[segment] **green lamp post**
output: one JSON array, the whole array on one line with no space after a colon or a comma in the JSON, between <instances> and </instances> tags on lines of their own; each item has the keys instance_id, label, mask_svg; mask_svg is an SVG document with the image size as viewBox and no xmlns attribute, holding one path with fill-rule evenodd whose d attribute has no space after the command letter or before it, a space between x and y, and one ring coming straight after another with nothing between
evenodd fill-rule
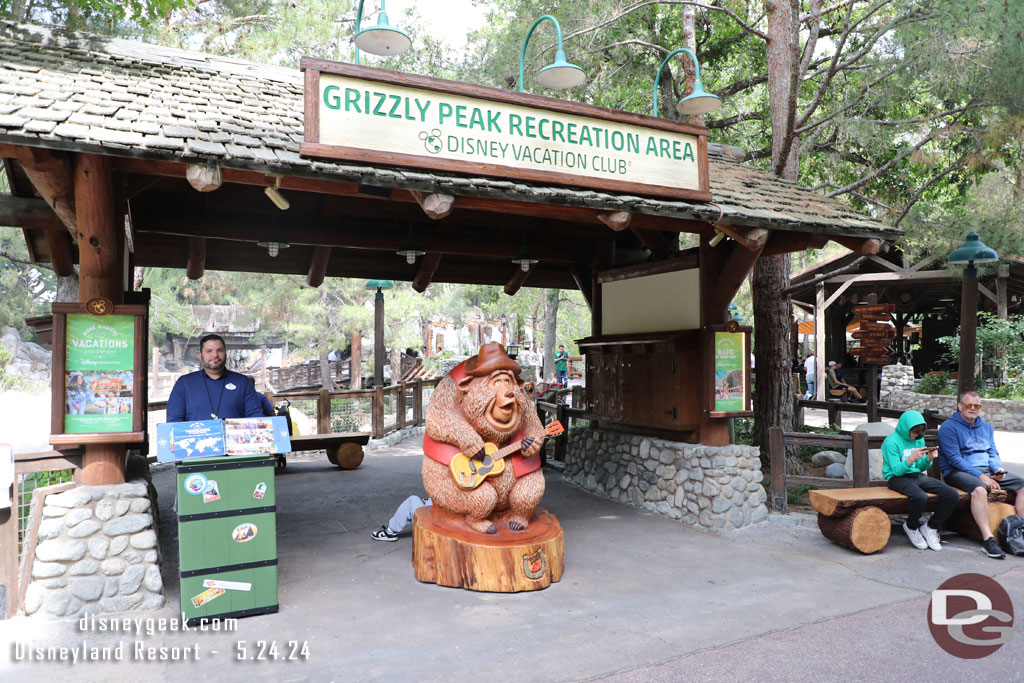
<instances>
[{"instance_id":1,"label":"green lamp post","mask_svg":"<svg viewBox=\"0 0 1024 683\"><path fill-rule=\"evenodd\" d=\"M365 289L376 289L374 304L375 319L374 324L374 371L373 386L384 386L383 370L385 349L384 344L384 289L392 289L394 285L393 281L372 279L365 284ZM358 365L358 359L353 359L354 363Z\"/></svg>"},{"instance_id":2,"label":"green lamp post","mask_svg":"<svg viewBox=\"0 0 1024 683\"><path fill-rule=\"evenodd\" d=\"M544 15L535 21L528 32L522 46L519 64L519 92L525 92L524 83L524 66L526 47L534 31L540 23L549 19L555 26L557 38L557 47L555 59L551 64L541 69L537 75L537 80L546 87L557 89L564 89L573 87L583 84L586 80L586 75L581 67L567 62L563 47L562 33L558 22L552 15Z\"/></svg>"},{"instance_id":3,"label":"green lamp post","mask_svg":"<svg viewBox=\"0 0 1024 683\"><path fill-rule=\"evenodd\" d=\"M996 262L999 258L996 252L982 243L977 233L969 232L964 244L952 252L946 262L950 264L966 264L962 288L959 365L958 372L958 394L975 389L974 381L977 323L978 275L974 263Z\"/></svg>"},{"instance_id":4,"label":"green lamp post","mask_svg":"<svg viewBox=\"0 0 1024 683\"><path fill-rule=\"evenodd\" d=\"M659 117L658 102L658 86L663 70L671 58L680 53L685 53L689 55L694 63L695 81L692 93L684 97L678 102L676 108L679 113L686 115L698 115L708 113L719 108L722 103L720 98L705 91L702 82L700 72L700 65L695 53L686 48L680 48L671 52L662 62L657 72L653 85L652 102L653 116Z\"/></svg>"},{"instance_id":5,"label":"green lamp post","mask_svg":"<svg viewBox=\"0 0 1024 683\"><path fill-rule=\"evenodd\" d=\"M411 48L411 39L402 31L389 25L388 17L385 11L385 0L380 0L380 9L377 26L361 29L364 0L360 0L357 11L354 41L356 45L355 56L355 63L360 65L360 49L369 53L384 56L395 56L403 54Z\"/></svg>"}]
</instances>

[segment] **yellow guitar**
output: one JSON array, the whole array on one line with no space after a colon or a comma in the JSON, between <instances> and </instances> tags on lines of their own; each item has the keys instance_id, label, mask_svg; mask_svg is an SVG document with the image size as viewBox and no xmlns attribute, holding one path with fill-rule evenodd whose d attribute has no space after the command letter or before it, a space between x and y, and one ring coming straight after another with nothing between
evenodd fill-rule
<instances>
[{"instance_id":1,"label":"yellow guitar","mask_svg":"<svg viewBox=\"0 0 1024 683\"><path fill-rule=\"evenodd\" d=\"M484 455L479 458L467 456L460 452L454 455L449 464L451 472L457 484L463 489L470 490L480 485L487 477L500 475L505 469L505 457L530 448L534 439L526 438L499 449L494 443L486 443L484 447ZM554 421L545 427L545 436L555 436L564 432L564 428L559 421Z\"/></svg>"}]
</instances>

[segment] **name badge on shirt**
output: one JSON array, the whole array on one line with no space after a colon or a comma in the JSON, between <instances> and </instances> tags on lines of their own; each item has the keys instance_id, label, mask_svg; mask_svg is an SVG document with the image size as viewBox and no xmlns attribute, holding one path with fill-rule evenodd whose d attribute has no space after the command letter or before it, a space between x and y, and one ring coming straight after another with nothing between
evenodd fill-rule
<instances>
[{"instance_id":1,"label":"name badge on shirt","mask_svg":"<svg viewBox=\"0 0 1024 683\"><path fill-rule=\"evenodd\" d=\"M237 386L232 383L227 383L224 387L228 390L235 390Z\"/></svg>"}]
</instances>

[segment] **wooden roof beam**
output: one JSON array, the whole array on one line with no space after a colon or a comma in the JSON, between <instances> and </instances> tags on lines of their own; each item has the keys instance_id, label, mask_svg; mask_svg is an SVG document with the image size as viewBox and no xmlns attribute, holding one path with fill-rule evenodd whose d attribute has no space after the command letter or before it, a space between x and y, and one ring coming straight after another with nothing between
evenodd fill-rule
<instances>
[{"instance_id":1,"label":"wooden roof beam","mask_svg":"<svg viewBox=\"0 0 1024 683\"><path fill-rule=\"evenodd\" d=\"M671 245L663 232L633 228L632 232L651 253L655 259L663 259L669 256L671 252ZM672 233L673 239L679 240L675 233Z\"/></svg>"},{"instance_id":2,"label":"wooden roof beam","mask_svg":"<svg viewBox=\"0 0 1024 683\"><path fill-rule=\"evenodd\" d=\"M831 239L855 252L865 256L872 256L878 254L881 248L882 241L874 238L866 239L853 237L839 236L830 236Z\"/></svg>"},{"instance_id":3,"label":"wooden roof beam","mask_svg":"<svg viewBox=\"0 0 1024 683\"><path fill-rule=\"evenodd\" d=\"M38 148L18 146L15 150L15 157L39 194L53 210L71 235L73 240L77 241L77 219L74 198L73 173L71 159L64 154Z\"/></svg>"},{"instance_id":4,"label":"wooden roof beam","mask_svg":"<svg viewBox=\"0 0 1024 683\"><path fill-rule=\"evenodd\" d=\"M436 193L427 194L419 191L410 191L411 195L423 210L426 215L433 220L439 220L444 218L451 214L455 204L455 198L453 195Z\"/></svg>"},{"instance_id":5,"label":"wooden roof beam","mask_svg":"<svg viewBox=\"0 0 1024 683\"><path fill-rule=\"evenodd\" d=\"M631 213L623 211L615 211L617 212L601 213L597 215L597 219L614 231L619 232L626 230L630 225L632 217Z\"/></svg>"},{"instance_id":6,"label":"wooden roof beam","mask_svg":"<svg viewBox=\"0 0 1024 683\"><path fill-rule=\"evenodd\" d=\"M591 269L586 267L578 266L571 269L571 274L579 290L583 296L589 309L593 312L593 289L592 282L593 274Z\"/></svg>"},{"instance_id":7,"label":"wooden roof beam","mask_svg":"<svg viewBox=\"0 0 1024 683\"><path fill-rule=\"evenodd\" d=\"M751 250L738 243L736 244L727 258L719 275L714 289L715 303L715 310L724 309L728 306L751 271L764 246L756 250Z\"/></svg>"},{"instance_id":8,"label":"wooden roof beam","mask_svg":"<svg viewBox=\"0 0 1024 683\"><path fill-rule=\"evenodd\" d=\"M319 287L324 281L330 259L332 247L327 246L314 246L306 279L308 285L315 288Z\"/></svg>"},{"instance_id":9,"label":"wooden roof beam","mask_svg":"<svg viewBox=\"0 0 1024 683\"><path fill-rule=\"evenodd\" d=\"M533 271L536 265L534 264L529 266L528 270L524 271L520 266L516 266L515 270L504 287L504 293L510 296L514 296L524 284L526 280Z\"/></svg>"},{"instance_id":10,"label":"wooden roof beam","mask_svg":"<svg viewBox=\"0 0 1024 683\"><path fill-rule=\"evenodd\" d=\"M419 293L423 293L431 282L443 255L439 253L427 253L421 260L415 277L412 283L412 288Z\"/></svg>"},{"instance_id":11,"label":"wooden roof beam","mask_svg":"<svg viewBox=\"0 0 1024 683\"><path fill-rule=\"evenodd\" d=\"M205 265L207 245L207 239L204 237L188 237L187 244L186 273L188 278L196 281L203 276L205 269Z\"/></svg>"},{"instance_id":12,"label":"wooden roof beam","mask_svg":"<svg viewBox=\"0 0 1024 683\"><path fill-rule=\"evenodd\" d=\"M748 250L760 252L764 247L772 231L762 228L753 228L751 229L739 228L723 223L716 223L714 228L730 237Z\"/></svg>"}]
</instances>

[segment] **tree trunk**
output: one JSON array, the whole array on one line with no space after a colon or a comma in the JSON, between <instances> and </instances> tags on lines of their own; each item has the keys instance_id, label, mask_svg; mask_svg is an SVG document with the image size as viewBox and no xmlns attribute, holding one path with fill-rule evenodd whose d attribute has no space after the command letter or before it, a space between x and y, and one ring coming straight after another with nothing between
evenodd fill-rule
<instances>
[{"instance_id":1,"label":"tree trunk","mask_svg":"<svg viewBox=\"0 0 1024 683\"><path fill-rule=\"evenodd\" d=\"M353 390L357 390L362 388L362 379L361 375L362 367L362 333L361 329L355 329L352 335L350 366L350 379L349 388Z\"/></svg>"},{"instance_id":2,"label":"tree trunk","mask_svg":"<svg viewBox=\"0 0 1024 683\"><path fill-rule=\"evenodd\" d=\"M338 390L337 386L335 382L328 357L328 344L325 340L320 343L320 366L321 386L331 392L334 392Z\"/></svg>"},{"instance_id":3,"label":"tree trunk","mask_svg":"<svg viewBox=\"0 0 1024 683\"><path fill-rule=\"evenodd\" d=\"M792 430L792 385L790 351L790 327L789 298L778 294L789 285L790 260L788 255L760 257L753 268L752 286L754 315L754 340L756 380L753 405L754 413L754 443L762 448L761 458L763 469L768 470L767 444L769 427L780 426L786 431Z\"/></svg>"},{"instance_id":4,"label":"tree trunk","mask_svg":"<svg viewBox=\"0 0 1024 683\"><path fill-rule=\"evenodd\" d=\"M78 302L78 290L79 286L78 273L73 275L65 276L58 276L56 290L55 301L60 302Z\"/></svg>"},{"instance_id":5,"label":"tree trunk","mask_svg":"<svg viewBox=\"0 0 1024 683\"><path fill-rule=\"evenodd\" d=\"M544 289L545 311L544 338L544 350L543 365L545 370L543 379L549 382L554 381L557 377L554 366L554 353L558 343L557 334L557 318L559 303L559 289L554 289Z\"/></svg>"}]
</instances>

